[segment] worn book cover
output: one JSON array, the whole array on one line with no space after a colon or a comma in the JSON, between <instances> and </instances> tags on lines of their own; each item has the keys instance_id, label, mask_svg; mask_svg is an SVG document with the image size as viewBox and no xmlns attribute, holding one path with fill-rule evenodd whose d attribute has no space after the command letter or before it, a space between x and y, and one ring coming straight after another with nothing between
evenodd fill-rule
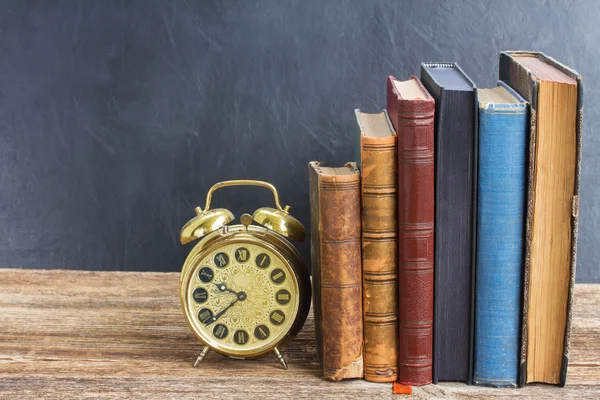
<instances>
[{"instance_id":1,"label":"worn book cover","mask_svg":"<svg viewBox=\"0 0 600 400\"><path fill-rule=\"evenodd\" d=\"M378 113L365 113L357 109L355 113L359 134L359 158L361 175L362 226L363 299L364 325L364 353L365 379L374 382L391 382L397 379L397 349L398 325L397 282L396 181L396 134L385 110Z\"/></svg>"},{"instance_id":2,"label":"worn book cover","mask_svg":"<svg viewBox=\"0 0 600 400\"><path fill-rule=\"evenodd\" d=\"M308 166L311 222L311 254L313 281L313 305L318 356L323 365L324 378L336 381L349 378L363 378L363 322L362 297L361 240L360 183L360 173L355 163L348 163L344 167L336 168L327 167L318 162L310 162Z\"/></svg>"},{"instance_id":3,"label":"worn book cover","mask_svg":"<svg viewBox=\"0 0 600 400\"><path fill-rule=\"evenodd\" d=\"M423 63L421 70L421 81L435 101L435 238L434 331L433 381L464 381L472 383L473 332L473 299L476 215L477 139L477 122L475 85L455 63Z\"/></svg>"},{"instance_id":4,"label":"worn book cover","mask_svg":"<svg viewBox=\"0 0 600 400\"><path fill-rule=\"evenodd\" d=\"M517 386L520 337L521 300L525 222L525 198L527 178L528 120L528 102L502 82L494 89L477 89L479 122L477 230L474 377L474 384L498 387Z\"/></svg>"},{"instance_id":5,"label":"worn book cover","mask_svg":"<svg viewBox=\"0 0 600 400\"><path fill-rule=\"evenodd\" d=\"M406 81L400 81L391 76L387 80L387 109L397 133L398 141L397 161L398 165L398 205L399 309L398 382L405 385L424 385L432 382L434 273L434 120L435 102L416 76Z\"/></svg>"},{"instance_id":6,"label":"worn book cover","mask_svg":"<svg viewBox=\"0 0 600 400\"><path fill-rule=\"evenodd\" d=\"M576 263L580 182L583 99L582 77L574 70L539 52L510 51L500 53L499 66L499 77L530 103L528 186L527 197L525 246L521 363L519 383L542 382L561 385L565 385L570 345L571 322Z\"/></svg>"}]
</instances>

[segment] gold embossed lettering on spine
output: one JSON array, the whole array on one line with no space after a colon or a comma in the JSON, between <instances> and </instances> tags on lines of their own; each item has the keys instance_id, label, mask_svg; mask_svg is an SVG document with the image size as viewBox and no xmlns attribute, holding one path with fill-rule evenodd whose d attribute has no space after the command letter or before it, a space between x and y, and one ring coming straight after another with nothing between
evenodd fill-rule
<instances>
[{"instance_id":1,"label":"gold embossed lettering on spine","mask_svg":"<svg viewBox=\"0 0 600 400\"><path fill-rule=\"evenodd\" d=\"M241 180L217 183L208 191L205 209L196 208L197 215L182 228L181 240L184 244L196 239L201 239L188 256L182 269L180 281L180 295L184 315L192 331L205 346L195 362L196 367L210 349L233 358L254 358L272 351L279 362L287 369L287 365L278 348L286 338L296 335L305 321L310 305L310 282L308 272L300 255L287 238L302 241L305 236L304 227L289 214L290 206L281 207L276 189L271 184L260 181ZM240 219L241 225L228 225L235 217L227 209L210 209L212 193L221 187L251 185L266 187L272 191L277 209L264 207L255 211L253 215L243 214Z\"/></svg>"}]
</instances>

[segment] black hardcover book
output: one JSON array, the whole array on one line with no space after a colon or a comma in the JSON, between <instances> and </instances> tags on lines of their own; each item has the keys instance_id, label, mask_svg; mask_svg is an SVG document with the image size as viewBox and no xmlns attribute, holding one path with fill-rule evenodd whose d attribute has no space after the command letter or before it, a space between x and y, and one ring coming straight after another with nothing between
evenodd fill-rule
<instances>
[{"instance_id":1,"label":"black hardcover book","mask_svg":"<svg viewBox=\"0 0 600 400\"><path fill-rule=\"evenodd\" d=\"M435 236L434 265L434 312L433 381L464 381L472 384L474 310L475 232L476 225L477 131L476 93L474 84L455 63L422 63L421 81L435 100Z\"/></svg>"}]
</instances>

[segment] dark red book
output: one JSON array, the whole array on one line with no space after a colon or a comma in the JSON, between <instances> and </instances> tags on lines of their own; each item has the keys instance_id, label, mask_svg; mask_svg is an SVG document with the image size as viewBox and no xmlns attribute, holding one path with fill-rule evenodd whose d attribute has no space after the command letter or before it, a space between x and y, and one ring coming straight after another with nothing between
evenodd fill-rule
<instances>
[{"instance_id":1,"label":"dark red book","mask_svg":"<svg viewBox=\"0 0 600 400\"><path fill-rule=\"evenodd\" d=\"M416 77L412 77L407 81L399 81L390 75L387 81L387 109L390 119L396 130L398 143L398 203L399 302L398 382L407 385L424 385L432 382L433 325L434 266L434 115L435 105L434 100Z\"/></svg>"}]
</instances>

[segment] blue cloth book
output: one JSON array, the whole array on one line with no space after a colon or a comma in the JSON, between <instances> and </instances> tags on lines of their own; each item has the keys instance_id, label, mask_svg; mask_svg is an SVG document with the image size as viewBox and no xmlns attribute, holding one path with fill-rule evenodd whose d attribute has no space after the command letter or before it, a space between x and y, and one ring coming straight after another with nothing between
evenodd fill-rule
<instances>
[{"instance_id":1,"label":"blue cloth book","mask_svg":"<svg viewBox=\"0 0 600 400\"><path fill-rule=\"evenodd\" d=\"M520 342L521 303L525 222L525 199L527 184L528 103L509 87L501 82L495 89L478 89L479 136L478 203L476 266L474 384L499 387L517 386Z\"/></svg>"}]
</instances>

